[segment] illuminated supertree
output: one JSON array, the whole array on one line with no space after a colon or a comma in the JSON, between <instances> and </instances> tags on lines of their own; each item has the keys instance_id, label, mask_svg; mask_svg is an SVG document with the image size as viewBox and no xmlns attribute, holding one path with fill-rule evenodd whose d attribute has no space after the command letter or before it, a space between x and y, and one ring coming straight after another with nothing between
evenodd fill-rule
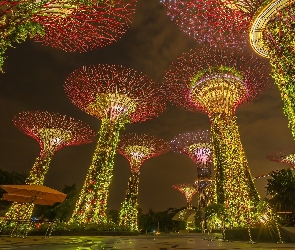
<instances>
[{"instance_id":1,"label":"illuminated supertree","mask_svg":"<svg viewBox=\"0 0 295 250\"><path fill-rule=\"evenodd\" d=\"M272 76L279 89L284 105L284 112L288 119L288 125L295 140L295 86L294 88L295 70L294 62L295 54L295 0L289 0L197 0L160 0L168 8L169 14L174 21L187 33L199 41L205 40L217 45L240 44L240 42L249 40L251 45L255 52L264 57L268 57L272 66ZM203 30L205 35L201 34Z\"/></svg>"},{"instance_id":2,"label":"illuminated supertree","mask_svg":"<svg viewBox=\"0 0 295 250\"><path fill-rule=\"evenodd\" d=\"M131 174L129 178L127 191L125 199L121 206L120 213L120 225L124 225L133 231L138 229L138 224L137 220L138 212L138 191L139 183L140 169L144 162L150 158L158 156L167 152L170 150L169 144L163 140L150 135L142 134L127 134L120 137L120 141L117 149L118 153L124 156L129 161L131 169Z\"/></svg>"},{"instance_id":3,"label":"illuminated supertree","mask_svg":"<svg viewBox=\"0 0 295 250\"><path fill-rule=\"evenodd\" d=\"M0 68L3 63L3 54L7 48L13 46L13 43L23 41L28 37L44 44L70 52L84 52L99 47L103 47L114 42L122 36L126 31L130 22L135 9L136 0L34 0L12 1L7 0L5 1L0 1L0 42L1 46L0 53Z\"/></svg>"},{"instance_id":4,"label":"illuminated supertree","mask_svg":"<svg viewBox=\"0 0 295 250\"><path fill-rule=\"evenodd\" d=\"M73 72L67 79L65 85L65 90L71 102L85 112L97 118L102 120L97 146L81 192L72 216L69 222L94 223L106 223L107 219L106 215L108 194L113 172L114 157L119 139L120 130L123 129L126 123L139 122L153 118L159 115L166 107L166 98L159 84L155 83L144 75L133 70L122 66L110 65L99 65L95 66L84 67Z\"/></svg>"},{"instance_id":5,"label":"illuminated supertree","mask_svg":"<svg viewBox=\"0 0 295 250\"><path fill-rule=\"evenodd\" d=\"M26 184L30 184L43 185L45 176L49 169L49 166L52 158L56 152L66 146L75 145L79 145L93 142L95 140L96 132L87 125L80 121L70 117L56 113L53 113L45 111L32 111L30 112L23 112L17 115L13 119L13 123L19 130L35 139L38 143L40 147L40 152L32 168L26 181ZM30 220L34 205L29 203L13 203L4 217L8 220Z\"/></svg>"},{"instance_id":6,"label":"illuminated supertree","mask_svg":"<svg viewBox=\"0 0 295 250\"><path fill-rule=\"evenodd\" d=\"M211 202L213 202L214 196L214 190L213 181L211 178L211 173L213 165L213 152L211 140L211 135L209 131L205 130L198 130L200 131L182 133L172 139L170 143L171 149L176 152L188 155L192 159L196 165L197 169L197 176L198 180L194 183L198 186L198 208L205 207Z\"/></svg>"},{"instance_id":7,"label":"illuminated supertree","mask_svg":"<svg viewBox=\"0 0 295 250\"><path fill-rule=\"evenodd\" d=\"M170 143L171 149L176 152L188 155L194 162L197 166L198 178L202 178L211 177L211 171L213 164L212 151L211 136L210 132L205 130L203 132L202 130L194 132L188 132L180 134L172 139Z\"/></svg>"},{"instance_id":8,"label":"illuminated supertree","mask_svg":"<svg viewBox=\"0 0 295 250\"><path fill-rule=\"evenodd\" d=\"M187 205L187 209L192 209L192 199L194 195L198 192L198 186L195 184L176 184L178 185L174 185L171 187L177 190L183 194L185 194L184 195L186 199Z\"/></svg>"},{"instance_id":9,"label":"illuminated supertree","mask_svg":"<svg viewBox=\"0 0 295 250\"><path fill-rule=\"evenodd\" d=\"M230 226L237 227L245 226L251 213L250 214L251 207L259 201L259 196L252 179L240 138L235 114L236 108L243 103L248 102L254 99L258 93L262 91L266 82L263 74L264 66L257 58L237 54L234 50L230 51L212 51L203 49L202 51L193 50L185 54L174 62L166 73L164 79L167 84L167 89L171 102L188 110L205 112L210 117L213 149L213 162L215 170L216 202L226 205Z\"/></svg>"}]
</instances>

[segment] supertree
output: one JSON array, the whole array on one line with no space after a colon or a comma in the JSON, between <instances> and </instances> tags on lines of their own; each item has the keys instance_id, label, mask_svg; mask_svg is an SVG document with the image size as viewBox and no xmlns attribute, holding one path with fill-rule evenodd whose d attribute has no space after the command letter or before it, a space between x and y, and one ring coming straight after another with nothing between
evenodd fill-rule
<instances>
[{"instance_id":1,"label":"supertree","mask_svg":"<svg viewBox=\"0 0 295 250\"><path fill-rule=\"evenodd\" d=\"M22 132L30 136L36 140L40 147L40 152L26 180L26 184L30 184L43 185L46 173L48 172L50 163L52 158L56 152L66 146L75 145L79 145L94 142L97 133L87 125L80 121L70 117L56 113L53 113L45 111L29 111L27 112L23 112L15 116L13 120L14 125ZM5 215L6 220L30 220L34 206L33 204L27 203L13 203Z\"/></svg>"},{"instance_id":2,"label":"supertree","mask_svg":"<svg viewBox=\"0 0 295 250\"><path fill-rule=\"evenodd\" d=\"M70 74L65 83L65 90L72 103L85 112L97 118L102 120L99 136L96 147L88 173L72 216L69 222L94 223L103 223L107 222L106 211L110 184L112 179L113 171L114 157L119 139L120 130L123 129L126 123L141 122L157 116L166 108L166 98L164 92L159 84L151 80L143 74L122 66L110 65L97 65L95 66L83 67Z\"/></svg>"},{"instance_id":3,"label":"supertree","mask_svg":"<svg viewBox=\"0 0 295 250\"><path fill-rule=\"evenodd\" d=\"M1 46L0 53L0 69L4 60L4 54L7 48L13 46L13 43L24 41L28 37L44 44L70 52L84 52L99 47L103 47L114 42L122 36L126 31L130 22L135 9L136 0L26 0L22 1L6 0L0 2L0 42Z\"/></svg>"},{"instance_id":4,"label":"supertree","mask_svg":"<svg viewBox=\"0 0 295 250\"><path fill-rule=\"evenodd\" d=\"M171 149L175 152L185 154L189 156L193 160L196 165L197 169L197 179L195 183L198 187L198 207L201 208L207 207L208 203L213 202L214 196L214 192L213 181L211 177L211 173L213 166L213 150L211 140L211 133L207 130L200 130L193 132L187 132L180 134L172 139L170 143Z\"/></svg>"},{"instance_id":5,"label":"supertree","mask_svg":"<svg viewBox=\"0 0 295 250\"><path fill-rule=\"evenodd\" d=\"M163 140L151 135L129 133L131 134L126 134L120 137L120 141L117 150L117 152L125 157L129 161L131 170L131 174L129 178L127 191L125 199L121 206L120 213L120 225L124 225L133 231L138 229L138 223L137 219L138 215L138 193L139 183L140 169L144 162L150 158L158 156L167 152L170 150L169 144Z\"/></svg>"},{"instance_id":6,"label":"supertree","mask_svg":"<svg viewBox=\"0 0 295 250\"><path fill-rule=\"evenodd\" d=\"M198 192L198 185L194 184L178 184L176 185L172 185L172 189L173 188L177 190L183 194L185 194L184 195L186 199L187 205L187 209L192 209L192 199L194 195Z\"/></svg>"},{"instance_id":7,"label":"supertree","mask_svg":"<svg viewBox=\"0 0 295 250\"><path fill-rule=\"evenodd\" d=\"M213 164L212 152L211 135L209 131L205 130L198 130L200 131L182 133L172 139L170 143L171 149L175 152L185 154L189 156L193 160L197 167L198 179L209 177L211 177L211 171Z\"/></svg>"},{"instance_id":8,"label":"supertree","mask_svg":"<svg viewBox=\"0 0 295 250\"><path fill-rule=\"evenodd\" d=\"M168 13L175 22L187 33L200 42L204 41L208 41L216 45L224 45L228 46L229 44L238 45L242 41L246 42L248 39L252 47L258 54L264 57L268 57L272 66L272 70L271 74L275 83L278 87L284 104L284 113L288 119L288 125L295 140L295 90L294 86L295 72L294 60L295 56L295 37L294 33L295 21L295 0L289 0L197 0L160 0L168 9ZM205 35L201 34L203 30Z\"/></svg>"},{"instance_id":9,"label":"supertree","mask_svg":"<svg viewBox=\"0 0 295 250\"><path fill-rule=\"evenodd\" d=\"M164 77L171 102L188 110L205 112L208 115L211 122L211 129L213 149L213 163L215 170L216 202L226 206L229 220L229 226L234 227L240 227L247 225L248 217L252 215L251 209L259 200L259 196L252 179L245 154L243 149L238 130L235 113L237 107L244 103L251 101L262 91L266 84L263 72L265 67L258 59L248 55L242 55L238 54L233 50L208 50L204 49L200 51L192 50L185 54L174 62L167 71Z\"/></svg>"}]
</instances>

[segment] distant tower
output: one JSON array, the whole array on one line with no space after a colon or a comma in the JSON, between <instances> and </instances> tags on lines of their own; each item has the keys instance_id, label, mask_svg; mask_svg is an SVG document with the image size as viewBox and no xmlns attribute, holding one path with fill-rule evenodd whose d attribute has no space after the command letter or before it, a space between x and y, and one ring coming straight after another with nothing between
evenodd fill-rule
<instances>
[{"instance_id":1,"label":"distant tower","mask_svg":"<svg viewBox=\"0 0 295 250\"><path fill-rule=\"evenodd\" d=\"M46 0L15 1L1 1L0 5L1 33L0 35L1 41L5 44L1 44L2 50L0 53L0 69L3 63L4 53L6 49L16 43L22 42L27 38L31 38L46 45L66 51L71 52L82 52L91 50L95 48L100 48L115 42L126 32L130 23L135 10L136 0L74 0Z\"/></svg>"},{"instance_id":2,"label":"distant tower","mask_svg":"<svg viewBox=\"0 0 295 250\"><path fill-rule=\"evenodd\" d=\"M88 173L72 216L69 222L90 223L107 223L107 218L106 214L107 208L107 201L109 193L109 187L112 179L113 171L114 158L119 139L119 133L127 123L139 122L154 118L163 112L166 106L166 99L160 85L152 81L144 75L133 70L122 66L108 65L98 65L81 68L70 74L66 80L65 86L65 90L72 103L85 112L97 118L102 120L99 136L96 147Z\"/></svg>"},{"instance_id":3,"label":"distant tower","mask_svg":"<svg viewBox=\"0 0 295 250\"><path fill-rule=\"evenodd\" d=\"M236 108L243 103L251 101L264 88L265 82L263 73L264 65L257 59L236 54L235 50L229 51L211 51L203 49L202 51L193 50L185 54L174 62L166 73L164 79L167 84L167 89L171 102L176 104L188 110L205 112L210 117L213 149L213 157L216 176L215 178L217 202L226 205L230 227L242 227L247 225L249 216L254 216L251 212L253 207L259 200L259 196L252 179L240 138L235 114Z\"/></svg>"},{"instance_id":4,"label":"distant tower","mask_svg":"<svg viewBox=\"0 0 295 250\"><path fill-rule=\"evenodd\" d=\"M193 132L188 132L180 134L172 139L170 143L171 149L176 152L188 155L192 159L196 165L197 169L197 179L195 183L198 187L198 208L205 207L210 203L214 201L214 187L211 173L213 166L213 149L211 141L211 135L209 131L205 130L200 130Z\"/></svg>"},{"instance_id":5,"label":"distant tower","mask_svg":"<svg viewBox=\"0 0 295 250\"><path fill-rule=\"evenodd\" d=\"M158 156L167 152L170 150L169 144L163 140L150 135L142 134L128 134L121 136L119 144L117 149L118 153L124 156L129 161L131 170L131 174L129 178L128 184L128 188L126 192L126 196L124 201L121 206L120 215L120 225L124 225L133 231L138 230L138 223L137 219L138 213L138 193L139 181L140 169L144 162L150 158Z\"/></svg>"},{"instance_id":6,"label":"distant tower","mask_svg":"<svg viewBox=\"0 0 295 250\"><path fill-rule=\"evenodd\" d=\"M58 114L59 113L52 113L45 111L33 111L29 112L23 112L17 115L13 119L13 123L19 130L35 139L39 143L40 149L40 153L36 160L34 165L26 181L26 184L32 184L43 185L45 176L48 171L51 160L55 153L63 147L73 145L79 145L93 142L96 135L94 130L93 130L87 125L80 121L73 118ZM14 203L9 209L5 216L9 220L30 220L34 205L27 203L22 204Z\"/></svg>"}]
</instances>

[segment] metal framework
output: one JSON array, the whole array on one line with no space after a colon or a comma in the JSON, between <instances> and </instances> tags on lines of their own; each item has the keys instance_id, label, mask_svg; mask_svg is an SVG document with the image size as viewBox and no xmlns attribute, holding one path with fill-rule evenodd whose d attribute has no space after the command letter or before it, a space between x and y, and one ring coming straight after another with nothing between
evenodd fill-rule
<instances>
[{"instance_id":1,"label":"metal framework","mask_svg":"<svg viewBox=\"0 0 295 250\"><path fill-rule=\"evenodd\" d=\"M193 160L197 167L198 178L211 178L211 172L213 165L213 161L212 152L213 150L211 142L211 135L209 131L205 130L198 130L200 131L182 133L172 139L170 143L171 149L175 152L181 153L187 155Z\"/></svg>"},{"instance_id":2,"label":"metal framework","mask_svg":"<svg viewBox=\"0 0 295 250\"><path fill-rule=\"evenodd\" d=\"M56 152L66 146L74 145L78 145L90 143L95 140L96 134L94 130L84 123L71 117L55 113L44 111L29 111L27 112L23 112L15 116L13 120L14 125L22 132L30 136L36 140L40 147L40 153L36 160L32 169L29 174L29 176L26 181L26 184L32 184L43 185L46 173L48 172L50 163L53 156ZM6 220L31 220L31 217L34 205L27 203L24 204L14 203L13 204L5 215Z\"/></svg>"},{"instance_id":3,"label":"metal framework","mask_svg":"<svg viewBox=\"0 0 295 250\"><path fill-rule=\"evenodd\" d=\"M187 209L192 209L192 199L194 195L198 192L198 185L194 184L176 184L178 185L174 185L171 187L180 192L185 196L187 204Z\"/></svg>"},{"instance_id":4,"label":"metal framework","mask_svg":"<svg viewBox=\"0 0 295 250\"><path fill-rule=\"evenodd\" d=\"M252 179L245 154L243 149L238 130L235 114L236 108L242 104L252 100L264 89L267 82L263 74L265 66L258 59L248 55L241 55L234 51L221 50L217 51L203 49L202 51L192 50L176 60L170 67L164 77L171 102L188 110L205 112L210 117L213 149L213 159L216 175L215 179L216 187L217 202L226 205L230 227L243 227L247 225L249 216L252 217L251 209L259 200L259 196Z\"/></svg>"},{"instance_id":5,"label":"metal framework","mask_svg":"<svg viewBox=\"0 0 295 250\"><path fill-rule=\"evenodd\" d=\"M127 191L125 199L121 206L120 213L120 225L126 226L130 230L134 231L138 230L138 223L137 219L138 215L138 191L139 183L140 169L144 162L150 158L158 156L167 152L170 150L169 144L163 140L158 138L154 136L143 134L136 134L132 133L130 134L126 134L120 137L120 141L117 149L118 153L122 155L129 161L131 170L131 174L129 178Z\"/></svg>"},{"instance_id":6,"label":"metal framework","mask_svg":"<svg viewBox=\"0 0 295 250\"><path fill-rule=\"evenodd\" d=\"M9 47L13 47L15 43L19 43L25 41L28 37L45 45L71 52L83 52L106 46L115 42L125 34L132 19L134 13L137 0L34 0L12 1L6 0L0 2L0 69L3 64L5 56L5 52Z\"/></svg>"},{"instance_id":7,"label":"metal framework","mask_svg":"<svg viewBox=\"0 0 295 250\"><path fill-rule=\"evenodd\" d=\"M272 76L280 91L284 106L284 112L288 119L288 125L295 140L295 98L294 83L295 75L294 60L295 56L294 43L295 37L294 33L295 21L295 0L240 0L236 1L228 0L169 0L160 0L168 9L168 13L175 22L187 33L200 42L207 41L213 45L230 46L241 45L241 41L245 43L248 38L254 51L264 57L268 57L272 66Z\"/></svg>"},{"instance_id":8,"label":"metal framework","mask_svg":"<svg viewBox=\"0 0 295 250\"><path fill-rule=\"evenodd\" d=\"M119 139L120 130L124 127L126 123L139 122L154 118L163 112L166 106L166 99L160 84L154 82L143 74L122 66L110 65L97 65L95 66L83 67L70 74L66 80L65 87L66 94L73 104L85 112L97 118L102 120L99 136L93 158L81 192L74 211L70 221L72 223L105 223L108 221L106 215L108 194L113 172L114 157Z\"/></svg>"}]
</instances>

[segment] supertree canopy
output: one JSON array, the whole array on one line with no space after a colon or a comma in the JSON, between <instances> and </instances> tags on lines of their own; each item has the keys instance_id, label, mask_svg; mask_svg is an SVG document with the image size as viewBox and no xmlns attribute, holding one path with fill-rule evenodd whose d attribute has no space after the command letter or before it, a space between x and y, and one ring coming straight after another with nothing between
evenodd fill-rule
<instances>
[{"instance_id":1,"label":"supertree canopy","mask_svg":"<svg viewBox=\"0 0 295 250\"><path fill-rule=\"evenodd\" d=\"M45 176L48 171L51 160L54 154L63 147L73 145L79 145L93 142L96 135L95 131L87 125L80 121L70 117L56 113L53 113L45 111L32 111L28 112L23 112L17 115L13 119L13 123L19 130L35 139L38 143L40 147L40 153L36 160L32 169L26 181L26 184L30 184L43 185ZM30 220L34 205L29 203L14 203L9 209L5 216L7 220Z\"/></svg>"},{"instance_id":2,"label":"supertree canopy","mask_svg":"<svg viewBox=\"0 0 295 250\"><path fill-rule=\"evenodd\" d=\"M259 200L259 196L252 179L240 138L235 114L236 108L242 104L251 101L262 91L266 84L266 80L264 74L264 65L256 58L237 54L234 50L229 51L225 50L213 51L203 49L201 52L193 50L185 54L174 62L164 76L164 80L167 84L167 89L171 102L188 110L206 112L210 119L213 149L213 163L216 175L215 179L217 202L226 205L229 221L231 227L241 227L247 224L251 209Z\"/></svg>"},{"instance_id":3,"label":"supertree canopy","mask_svg":"<svg viewBox=\"0 0 295 250\"><path fill-rule=\"evenodd\" d=\"M211 171L213 164L212 152L211 135L209 131L205 130L200 130L195 132L188 132L180 134L172 139L170 143L171 149L176 152L188 155L194 162L197 166L198 178L202 178L211 177Z\"/></svg>"},{"instance_id":4,"label":"supertree canopy","mask_svg":"<svg viewBox=\"0 0 295 250\"><path fill-rule=\"evenodd\" d=\"M0 42L1 46L0 53L0 67L3 63L3 54L7 48L13 46L13 43L23 41L28 37L44 44L70 52L84 52L99 47L103 47L109 44L113 43L125 33L131 20L132 15L135 11L135 5L137 0L29 0L19 1L8 0L4 1L0 1Z\"/></svg>"},{"instance_id":5,"label":"supertree canopy","mask_svg":"<svg viewBox=\"0 0 295 250\"><path fill-rule=\"evenodd\" d=\"M194 184L176 184L178 185L174 185L171 187L181 192L185 196L187 204L187 209L192 209L192 199L194 195L198 192L198 185Z\"/></svg>"},{"instance_id":6,"label":"supertree canopy","mask_svg":"<svg viewBox=\"0 0 295 250\"><path fill-rule=\"evenodd\" d=\"M125 199L121 206L120 213L120 225L123 225L133 231L138 229L138 223L137 219L138 213L138 191L139 183L140 169L144 162L150 158L158 156L167 152L170 150L169 144L163 140L150 135L142 134L132 134L127 134L120 137L120 141L117 149L118 153L124 156L129 161L131 169L131 174L129 178L127 191Z\"/></svg>"},{"instance_id":7,"label":"supertree canopy","mask_svg":"<svg viewBox=\"0 0 295 250\"><path fill-rule=\"evenodd\" d=\"M295 54L295 35L294 31L295 23L295 1L293 0L203 0L160 0L168 9L168 13L175 22L185 31L199 41L205 40L214 44L227 46L233 44L240 44L240 42L249 40L252 47L258 54L264 57L269 57L272 68L272 76L280 91L284 106L284 112L288 119L289 127L295 140L295 92L294 88L295 70L294 62ZM206 35L201 35L203 30Z\"/></svg>"},{"instance_id":8,"label":"supertree canopy","mask_svg":"<svg viewBox=\"0 0 295 250\"><path fill-rule=\"evenodd\" d=\"M272 154L267 156L267 158L273 161L282 163L290 165L294 168L295 168L295 155L294 151L288 153L286 150L285 152L281 151L278 151ZM278 171L280 170L275 170Z\"/></svg>"},{"instance_id":9,"label":"supertree canopy","mask_svg":"<svg viewBox=\"0 0 295 250\"><path fill-rule=\"evenodd\" d=\"M133 70L122 66L110 65L97 65L95 66L83 67L70 74L65 83L65 90L70 100L82 110L102 121L97 144L89 170L71 219L70 223L78 222L85 223L103 223L107 222L106 211L110 184L112 179L113 171L114 157L119 139L120 130L128 123L145 121L161 114L166 106L166 98L159 84L152 81L144 75Z\"/></svg>"}]
</instances>

